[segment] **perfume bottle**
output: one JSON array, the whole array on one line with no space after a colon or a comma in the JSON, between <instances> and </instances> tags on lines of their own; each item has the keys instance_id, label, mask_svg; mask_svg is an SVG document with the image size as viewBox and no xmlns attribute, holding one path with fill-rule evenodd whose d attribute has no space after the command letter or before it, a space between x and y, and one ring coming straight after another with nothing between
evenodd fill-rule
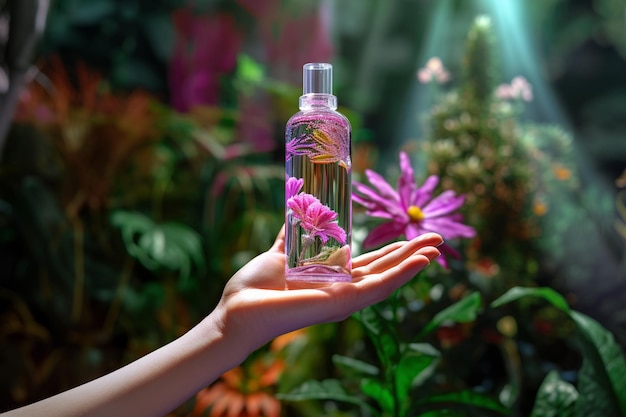
<instances>
[{"instance_id":1,"label":"perfume bottle","mask_svg":"<svg viewBox=\"0 0 626 417\"><path fill-rule=\"evenodd\" d=\"M351 281L351 237L352 219L351 190L351 127L347 118L337 111L337 99L332 90L332 65L327 63L310 63L303 66L303 94L299 100L300 111L290 118L286 126L286 221L285 251L286 257L286 280L291 281L318 282L342 282Z\"/></svg>"}]
</instances>

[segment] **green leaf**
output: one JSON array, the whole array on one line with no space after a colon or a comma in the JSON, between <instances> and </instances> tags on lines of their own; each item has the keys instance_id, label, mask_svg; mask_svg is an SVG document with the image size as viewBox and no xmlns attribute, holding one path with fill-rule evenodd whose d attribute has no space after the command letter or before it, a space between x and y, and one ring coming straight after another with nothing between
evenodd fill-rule
<instances>
[{"instance_id":1,"label":"green leaf","mask_svg":"<svg viewBox=\"0 0 626 417\"><path fill-rule=\"evenodd\" d=\"M626 394L624 390L626 386L626 362L621 348L616 342L612 334L601 326L598 322L583 314L573 311L570 315L576 324L580 334L580 339L583 356L583 363L579 376L578 387L579 399L576 405L576 416L626 416Z\"/></svg>"},{"instance_id":2,"label":"green leaf","mask_svg":"<svg viewBox=\"0 0 626 417\"><path fill-rule=\"evenodd\" d=\"M265 71L262 65L257 62L249 56L244 54L240 54L237 59L237 76L240 80L257 84L264 80L265 76Z\"/></svg>"},{"instance_id":3,"label":"green leaf","mask_svg":"<svg viewBox=\"0 0 626 417\"><path fill-rule=\"evenodd\" d=\"M417 343L412 343L413 348L406 351L400 359L396 368L396 388L399 398L403 401L408 394L414 380L424 372L430 376L432 371L439 361L440 355L438 351L427 353L416 348Z\"/></svg>"},{"instance_id":4,"label":"green leaf","mask_svg":"<svg viewBox=\"0 0 626 417\"><path fill-rule=\"evenodd\" d=\"M626 394L623 389L626 385L626 361L620 347L615 341L613 335L594 320L583 314L571 310L562 296L550 288L527 288L515 287L493 302L492 306L496 307L515 300L525 296L534 296L541 297L569 315L576 324L579 334L579 339L583 356L583 363L579 376L578 386L579 398L576 404L576 415L580 417L618 415L626 416Z\"/></svg>"},{"instance_id":5,"label":"green leaf","mask_svg":"<svg viewBox=\"0 0 626 417\"><path fill-rule=\"evenodd\" d=\"M487 409L505 414L509 414L510 410L497 401L490 397L472 391L466 390L462 391L431 396L417 401L417 404L423 405L432 404L443 404L448 403L472 406Z\"/></svg>"},{"instance_id":6,"label":"green leaf","mask_svg":"<svg viewBox=\"0 0 626 417\"><path fill-rule=\"evenodd\" d=\"M533 409L530 417L568 417L573 416L575 404L579 396L575 387L571 384L561 379L557 371L552 371L546 377L539 388Z\"/></svg>"},{"instance_id":7,"label":"green leaf","mask_svg":"<svg viewBox=\"0 0 626 417\"><path fill-rule=\"evenodd\" d=\"M533 288L517 287L512 288L500 297L492 302L490 307L498 307L527 296L533 296L542 298L550 303L555 307L567 313L570 313L570 308L566 301L559 293L548 287Z\"/></svg>"},{"instance_id":8,"label":"green leaf","mask_svg":"<svg viewBox=\"0 0 626 417\"><path fill-rule=\"evenodd\" d=\"M415 339L420 339L446 322L464 323L474 321L481 307L481 297L478 292L474 292L456 303L439 312L433 318L420 332Z\"/></svg>"},{"instance_id":9,"label":"green leaf","mask_svg":"<svg viewBox=\"0 0 626 417\"><path fill-rule=\"evenodd\" d=\"M379 375L380 371L376 366L370 364L360 360L336 354L332 356L333 363L341 368L347 369L353 371L361 375L366 375L375 376Z\"/></svg>"},{"instance_id":10,"label":"green leaf","mask_svg":"<svg viewBox=\"0 0 626 417\"><path fill-rule=\"evenodd\" d=\"M420 386L431 376L432 376L439 362L441 354L436 348L429 344L425 343L412 343L407 346L413 351L419 353L422 355L429 356L437 359L429 366L423 370L416 376L412 382L412 386Z\"/></svg>"},{"instance_id":11,"label":"green leaf","mask_svg":"<svg viewBox=\"0 0 626 417\"><path fill-rule=\"evenodd\" d=\"M374 413L378 413L369 404L357 397L347 393L339 381L335 379L327 379L322 381L310 380L305 382L301 385L288 393L279 393L275 396L280 400L291 401L320 400L331 400L354 404L363 407L370 409Z\"/></svg>"},{"instance_id":12,"label":"green leaf","mask_svg":"<svg viewBox=\"0 0 626 417\"><path fill-rule=\"evenodd\" d=\"M361 381L361 391L366 395L373 399L380 407L383 411L383 415L395 415L395 402L392 394L387 387L386 387L379 381L374 379L366 378Z\"/></svg>"},{"instance_id":13,"label":"green leaf","mask_svg":"<svg viewBox=\"0 0 626 417\"><path fill-rule=\"evenodd\" d=\"M204 267L201 238L196 232L187 226L175 223L169 223L157 224L142 213L122 211L113 212L111 219L111 223L120 229L124 243L129 254L140 261L147 268L153 270L164 268L174 271L178 271L182 280L187 279L191 273L191 265L196 264L200 269Z\"/></svg>"},{"instance_id":14,"label":"green leaf","mask_svg":"<svg viewBox=\"0 0 626 417\"><path fill-rule=\"evenodd\" d=\"M418 379L422 382L432 374L439 361L440 353L429 345L425 345L431 347L430 352L417 344L412 344L411 349L406 351L398 363L395 369L396 389L396 396L400 405L403 409L400 414L404 414L408 405L408 401L410 390L415 380Z\"/></svg>"},{"instance_id":15,"label":"green leaf","mask_svg":"<svg viewBox=\"0 0 626 417\"><path fill-rule=\"evenodd\" d=\"M381 363L387 368L396 363L399 355L399 348L396 334L388 320L384 318L382 314L376 306L372 306L362 310L356 317L363 324L367 334L374 345Z\"/></svg>"}]
</instances>

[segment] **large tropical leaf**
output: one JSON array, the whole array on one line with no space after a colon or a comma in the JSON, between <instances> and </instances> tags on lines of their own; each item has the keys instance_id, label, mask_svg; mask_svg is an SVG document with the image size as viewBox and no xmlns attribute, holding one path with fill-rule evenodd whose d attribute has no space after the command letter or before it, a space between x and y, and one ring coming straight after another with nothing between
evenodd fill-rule
<instances>
[{"instance_id":1,"label":"large tropical leaf","mask_svg":"<svg viewBox=\"0 0 626 417\"><path fill-rule=\"evenodd\" d=\"M540 297L547 301L557 308L567 313L570 313L570 308L565 299L560 294L548 287L531 288L521 287L514 287L498 298L491 303L491 307L497 307L520 299L527 296Z\"/></svg>"},{"instance_id":2,"label":"large tropical leaf","mask_svg":"<svg viewBox=\"0 0 626 417\"><path fill-rule=\"evenodd\" d=\"M528 296L533 296L542 298L567 314L576 323L578 331L583 360L578 382L579 399L576 403L576 416L584 417L603 416L626 416L626 361L621 348L616 342L612 334L591 318L581 313L571 310L562 296L550 288L526 288L514 287L491 304L495 307Z\"/></svg>"},{"instance_id":3,"label":"large tropical leaf","mask_svg":"<svg viewBox=\"0 0 626 417\"><path fill-rule=\"evenodd\" d=\"M197 233L187 226L176 223L156 223L142 213L122 211L113 212L111 219L112 224L121 230L124 243L129 254L140 261L147 268L153 270L164 268L174 271L178 271L182 280L189 278L193 265L204 267L201 238Z\"/></svg>"},{"instance_id":4,"label":"large tropical leaf","mask_svg":"<svg viewBox=\"0 0 626 417\"><path fill-rule=\"evenodd\" d=\"M539 388L533 409L530 417L570 417L574 415L575 407L576 402L579 396L575 387L571 384L561 379L557 371L552 371L546 377Z\"/></svg>"},{"instance_id":5,"label":"large tropical leaf","mask_svg":"<svg viewBox=\"0 0 626 417\"><path fill-rule=\"evenodd\" d=\"M605 416L626 416L626 362L621 348L616 342L612 334L591 318L580 313L573 311L570 315L577 325L580 336L581 347L584 358L578 381L579 400L576 404L576 416L582 417Z\"/></svg>"}]
</instances>

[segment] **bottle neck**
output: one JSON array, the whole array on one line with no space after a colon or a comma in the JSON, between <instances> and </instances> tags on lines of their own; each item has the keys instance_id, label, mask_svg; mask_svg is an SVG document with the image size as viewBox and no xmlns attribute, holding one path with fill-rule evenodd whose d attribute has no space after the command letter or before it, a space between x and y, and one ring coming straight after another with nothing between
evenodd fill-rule
<instances>
[{"instance_id":1,"label":"bottle neck","mask_svg":"<svg viewBox=\"0 0 626 417\"><path fill-rule=\"evenodd\" d=\"M337 110L337 97L331 94L315 93L311 93L300 96L299 101L299 107L302 111L318 109L319 110Z\"/></svg>"}]
</instances>

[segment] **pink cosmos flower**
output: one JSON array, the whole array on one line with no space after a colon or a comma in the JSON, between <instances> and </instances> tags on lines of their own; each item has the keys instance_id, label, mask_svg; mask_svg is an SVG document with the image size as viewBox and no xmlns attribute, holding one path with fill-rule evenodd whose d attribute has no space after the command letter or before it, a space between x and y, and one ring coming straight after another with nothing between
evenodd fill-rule
<instances>
[{"instance_id":1,"label":"pink cosmos flower","mask_svg":"<svg viewBox=\"0 0 626 417\"><path fill-rule=\"evenodd\" d=\"M288 200L299 192L303 185L304 181L304 179L300 179L293 177L286 176L286 200Z\"/></svg>"},{"instance_id":2,"label":"pink cosmos flower","mask_svg":"<svg viewBox=\"0 0 626 417\"><path fill-rule=\"evenodd\" d=\"M322 243L326 244L329 238L333 238L342 244L346 244L346 233L338 224L337 220L338 214L320 202L315 196L305 193L301 193L292 197L287 200L287 206L291 211L293 218L300 222L300 225L306 233L308 239L320 238Z\"/></svg>"},{"instance_id":3,"label":"pink cosmos flower","mask_svg":"<svg viewBox=\"0 0 626 417\"><path fill-rule=\"evenodd\" d=\"M474 237L476 233L473 228L462 223L462 215L456 212L464 203L464 196L457 196L453 190L445 191L437 196L433 197L433 192L439 182L439 178L435 175L429 176L420 188L416 183L414 177L414 172L408 156L405 152L400 152L400 159L401 176L398 180L397 191L379 174L370 170L366 170L366 175L373 188L358 182L353 183L354 189L353 200L366 208L366 213L370 216L389 220L373 228L363 243L364 248L369 248L377 246L404 235L409 240L427 232L437 232L445 239L464 238ZM437 259L439 263L447 268L446 254L459 258L459 253L445 244L440 247L444 256Z\"/></svg>"}]
</instances>

